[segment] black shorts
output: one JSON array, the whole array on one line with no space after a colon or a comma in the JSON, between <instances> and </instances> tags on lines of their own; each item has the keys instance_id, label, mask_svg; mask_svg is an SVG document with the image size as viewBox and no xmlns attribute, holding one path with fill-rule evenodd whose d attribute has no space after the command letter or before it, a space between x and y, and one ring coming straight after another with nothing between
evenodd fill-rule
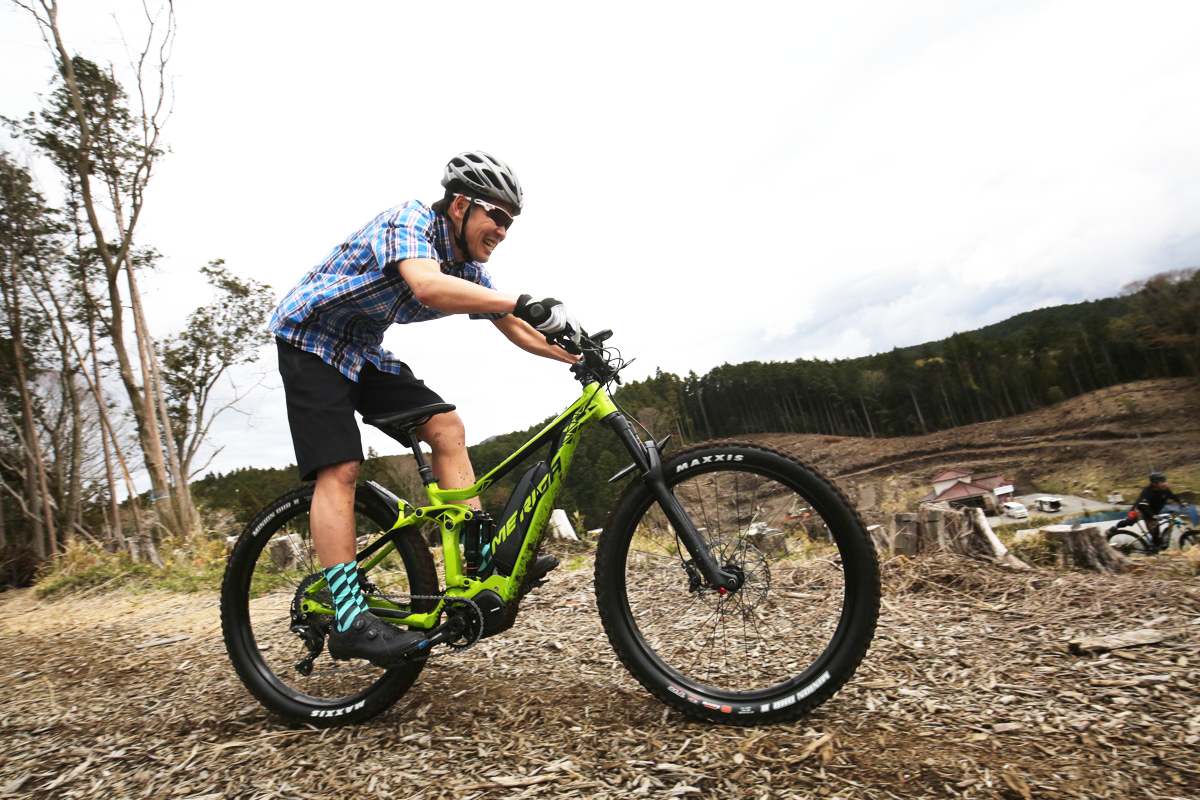
<instances>
[{"instance_id":1,"label":"black shorts","mask_svg":"<svg viewBox=\"0 0 1200 800\"><path fill-rule=\"evenodd\" d=\"M363 460L360 432L354 416L355 410L364 415L390 413L444 402L438 394L430 389L404 364L400 375L383 372L368 362L361 371L357 383L315 355L277 339L279 369L283 380L289 423L296 455L297 467L302 480L314 480L320 468L330 464Z\"/></svg>"}]
</instances>

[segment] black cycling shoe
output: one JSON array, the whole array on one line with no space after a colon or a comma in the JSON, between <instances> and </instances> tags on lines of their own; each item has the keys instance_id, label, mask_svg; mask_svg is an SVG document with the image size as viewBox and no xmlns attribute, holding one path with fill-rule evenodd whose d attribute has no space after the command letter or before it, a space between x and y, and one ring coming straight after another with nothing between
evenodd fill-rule
<instances>
[{"instance_id":1,"label":"black cycling shoe","mask_svg":"<svg viewBox=\"0 0 1200 800\"><path fill-rule=\"evenodd\" d=\"M546 575L560 565L559 558L551 554L538 556L530 566L522 588L522 594L526 593L532 589L547 583Z\"/></svg>"},{"instance_id":2,"label":"black cycling shoe","mask_svg":"<svg viewBox=\"0 0 1200 800\"><path fill-rule=\"evenodd\" d=\"M328 651L333 658L341 660L364 659L377 666L389 666L400 662L418 650L418 645L426 638L423 633L415 631L405 631L381 620L369 611L361 611L345 632L330 631L327 641Z\"/></svg>"}]
</instances>

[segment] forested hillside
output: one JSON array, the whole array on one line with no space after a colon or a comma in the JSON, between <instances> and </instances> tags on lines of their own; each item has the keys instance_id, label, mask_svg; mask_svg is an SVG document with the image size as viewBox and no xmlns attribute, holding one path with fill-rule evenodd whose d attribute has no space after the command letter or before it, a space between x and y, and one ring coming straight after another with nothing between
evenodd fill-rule
<instances>
[{"instance_id":1,"label":"forested hillside","mask_svg":"<svg viewBox=\"0 0 1200 800\"><path fill-rule=\"evenodd\" d=\"M675 443L759 433L805 433L867 437L909 436L1020 414L1111 385L1152 378L1200 377L1200 275L1191 271L1157 276L1130 289L1125 296L1032 311L978 331L959 333L939 342L848 360L725 364L701 376L664 373L620 387L614 399L659 438L671 433ZM586 528L597 528L620 487L607 482L629 459L606 429L593 428L584 433L559 506L578 515ZM292 471L240 470L227 476L208 476L198 484L197 494L212 507L227 508L243 524L270 497L292 484ZM548 420L470 448L477 473L488 471L539 430ZM420 491L407 456L368 460L363 471L411 498ZM491 490L488 505L502 505L516 476Z\"/></svg>"}]
</instances>

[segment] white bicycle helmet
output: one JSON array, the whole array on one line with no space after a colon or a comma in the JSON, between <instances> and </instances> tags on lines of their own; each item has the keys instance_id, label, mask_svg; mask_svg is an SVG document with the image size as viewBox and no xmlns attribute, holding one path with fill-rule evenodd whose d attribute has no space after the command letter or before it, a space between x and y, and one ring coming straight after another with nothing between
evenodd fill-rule
<instances>
[{"instance_id":1,"label":"white bicycle helmet","mask_svg":"<svg viewBox=\"0 0 1200 800\"><path fill-rule=\"evenodd\" d=\"M520 182L510 167L503 161L483 151L466 151L454 157L446 166L441 183L447 190L477 198L498 200L512 206L514 216L521 213L523 205L523 192Z\"/></svg>"}]
</instances>

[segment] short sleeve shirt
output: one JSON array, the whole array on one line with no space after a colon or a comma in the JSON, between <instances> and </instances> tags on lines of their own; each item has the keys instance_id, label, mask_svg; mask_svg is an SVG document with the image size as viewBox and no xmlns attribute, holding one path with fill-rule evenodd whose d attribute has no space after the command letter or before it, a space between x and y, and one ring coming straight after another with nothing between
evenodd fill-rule
<instances>
[{"instance_id":1,"label":"short sleeve shirt","mask_svg":"<svg viewBox=\"0 0 1200 800\"><path fill-rule=\"evenodd\" d=\"M437 319L448 315L420 303L398 270L399 261L413 257L440 261L442 272L493 289L491 277L482 264L473 261L453 263L448 221L418 201L410 201L380 214L332 250L325 260L306 274L283 298L269 322L269 328L277 337L303 350L313 353L354 381L367 361L384 372L399 373L401 361L382 347L383 334L391 324L405 324ZM497 319L504 314L471 314L474 319Z\"/></svg>"}]
</instances>

